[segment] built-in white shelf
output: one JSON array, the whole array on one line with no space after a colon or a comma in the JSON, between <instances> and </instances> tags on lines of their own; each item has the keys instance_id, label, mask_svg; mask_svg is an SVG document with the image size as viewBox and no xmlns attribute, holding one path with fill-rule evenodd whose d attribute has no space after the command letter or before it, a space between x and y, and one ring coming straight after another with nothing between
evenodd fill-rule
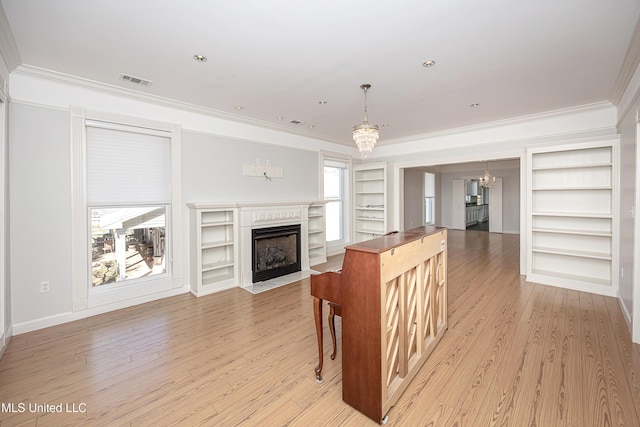
<instances>
[{"instance_id":1,"label":"built-in white shelf","mask_svg":"<svg viewBox=\"0 0 640 427\"><path fill-rule=\"evenodd\" d=\"M388 196L387 187L388 183L387 174L387 163L376 163L374 164L366 164L354 166L353 179L354 191L352 216L353 242L355 243L384 235L387 231L388 217L387 211L388 201Z\"/></svg>"},{"instance_id":2,"label":"built-in white shelf","mask_svg":"<svg viewBox=\"0 0 640 427\"><path fill-rule=\"evenodd\" d=\"M584 230L576 229L573 230L569 229L563 229L543 228L539 228L533 227L532 232L543 233L571 234L582 235L591 235L596 236L611 237L612 233L609 231Z\"/></svg>"},{"instance_id":3,"label":"built-in white shelf","mask_svg":"<svg viewBox=\"0 0 640 427\"><path fill-rule=\"evenodd\" d=\"M191 292L198 297L232 287L237 286L239 273L238 264L239 255L238 250L238 212L235 206L195 204L188 204L191 215L191 251L190 262Z\"/></svg>"},{"instance_id":4,"label":"built-in white shelf","mask_svg":"<svg viewBox=\"0 0 640 427\"><path fill-rule=\"evenodd\" d=\"M543 212L532 212L532 216L564 217L571 218L613 218L612 214L595 213L583 212L552 212L547 211Z\"/></svg>"},{"instance_id":5,"label":"built-in white shelf","mask_svg":"<svg viewBox=\"0 0 640 427\"><path fill-rule=\"evenodd\" d=\"M311 266L323 263L327 261L326 254L326 203L323 201L318 201L309 205L308 212L308 239L309 265Z\"/></svg>"},{"instance_id":6,"label":"built-in white shelf","mask_svg":"<svg viewBox=\"0 0 640 427\"><path fill-rule=\"evenodd\" d=\"M563 249L552 247L541 247L533 246L532 249L533 252L537 252L577 257L598 259L611 260L611 253L585 251L577 250Z\"/></svg>"},{"instance_id":7,"label":"built-in white shelf","mask_svg":"<svg viewBox=\"0 0 640 427\"><path fill-rule=\"evenodd\" d=\"M612 186L594 186L572 187L568 187L555 187L537 188L533 188L532 191L583 191L602 190L607 191L612 189Z\"/></svg>"},{"instance_id":8,"label":"built-in white shelf","mask_svg":"<svg viewBox=\"0 0 640 427\"><path fill-rule=\"evenodd\" d=\"M616 184L616 138L593 140L560 146L531 149L527 151L528 177L528 204L529 218L527 230L527 258L528 280L613 295L617 289L616 264Z\"/></svg>"}]
</instances>

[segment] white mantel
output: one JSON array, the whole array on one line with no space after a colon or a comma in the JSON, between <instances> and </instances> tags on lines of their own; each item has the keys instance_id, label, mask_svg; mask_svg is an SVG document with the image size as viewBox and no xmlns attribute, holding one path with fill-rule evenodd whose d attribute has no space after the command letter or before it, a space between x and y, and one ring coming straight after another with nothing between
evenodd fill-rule
<instances>
[{"instance_id":1,"label":"white mantel","mask_svg":"<svg viewBox=\"0 0 640 427\"><path fill-rule=\"evenodd\" d=\"M301 231L300 239L301 267L302 271L309 270L308 229L308 209L313 201L295 201L291 202L270 202L236 203L239 211L240 241L240 287L246 287L253 286L252 277L252 229L288 225L300 225Z\"/></svg>"}]
</instances>

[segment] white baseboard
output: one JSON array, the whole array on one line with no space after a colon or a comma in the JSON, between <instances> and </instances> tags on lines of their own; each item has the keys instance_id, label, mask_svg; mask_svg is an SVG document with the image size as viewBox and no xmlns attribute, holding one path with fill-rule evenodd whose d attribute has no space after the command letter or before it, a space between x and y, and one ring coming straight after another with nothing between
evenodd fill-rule
<instances>
[{"instance_id":1,"label":"white baseboard","mask_svg":"<svg viewBox=\"0 0 640 427\"><path fill-rule=\"evenodd\" d=\"M4 331L0 331L2 333L0 336L0 359L1 359L4 353L13 334L13 330L12 326L10 326Z\"/></svg>"},{"instance_id":2,"label":"white baseboard","mask_svg":"<svg viewBox=\"0 0 640 427\"><path fill-rule=\"evenodd\" d=\"M520 234L520 230L511 230L503 229L503 234Z\"/></svg>"},{"instance_id":3,"label":"white baseboard","mask_svg":"<svg viewBox=\"0 0 640 427\"><path fill-rule=\"evenodd\" d=\"M189 292L189 285L161 292L111 304L91 308L75 312L70 312L62 313L25 322L19 323L13 325L13 333L17 335L61 324L125 308L157 300L182 294Z\"/></svg>"},{"instance_id":4,"label":"white baseboard","mask_svg":"<svg viewBox=\"0 0 640 427\"><path fill-rule=\"evenodd\" d=\"M618 301L625 320L627 324L629 332L632 333L633 317L628 311L623 302L622 298L618 297Z\"/></svg>"},{"instance_id":5,"label":"white baseboard","mask_svg":"<svg viewBox=\"0 0 640 427\"><path fill-rule=\"evenodd\" d=\"M562 288L601 295L610 297L619 298L617 290L610 286L593 284L560 277L547 275L538 273L530 273L526 275L526 281L534 283Z\"/></svg>"}]
</instances>

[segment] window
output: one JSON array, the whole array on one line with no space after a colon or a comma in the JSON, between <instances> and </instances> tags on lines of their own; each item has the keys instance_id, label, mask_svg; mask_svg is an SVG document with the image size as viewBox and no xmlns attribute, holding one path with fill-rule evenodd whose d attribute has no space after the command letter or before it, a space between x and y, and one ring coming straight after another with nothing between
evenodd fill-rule
<instances>
[{"instance_id":1,"label":"window","mask_svg":"<svg viewBox=\"0 0 640 427\"><path fill-rule=\"evenodd\" d=\"M182 288L182 256L173 257L183 248L181 234L172 232L180 229L182 222L180 185L180 126L108 113L86 111L82 108L71 107L72 180L74 189L72 193L72 271L73 311L84 310L107 305L118 307L129 305L132 301L145 301L175 294Z\"/></svg>"},{"instance_id":2,"label":"window","mask_svg":"<svg viewBox=\"0 0 640 427\"><path fill-rule=\"evenodd\" d=\"M346 225L348 221L346 197L348 185L348 162L344 159L329 157L325 157L323 161L324 178L323 179L323 198L327 201L326 208L326 238L327 242L341 242L346 241L347 229Z\"/></svg>"},{"instance_id":3,"label":"window","mask_svg":"<svg viewBox=\"0 0 640 427\"><path fill-rule=\"evenodd\" d=\"M171 160L170 139L167 132L157 131L96 121L87 121L87 200L90 224L90 270L92 286L101 286L141 279L146 280L167 272L165 259L167 232L167 218L170 212L171 192Z\"/></svg>"},{"instance_id":4,"label":"window","mask_svg":"<svg viewBox=\"0 0 640 427\"><path fill-rule=\"evenodd\" d=\"M435 225L435 175L431 173L425 173L425 224L430 225Z\"/></svg>"},{"instance_id":5,"label":"window","mask_svg":"<svg viewBox=\"0 0 640 427\"><path fill-rule=\"evenodd\" d=\"M166 221L168 206L122 206L114 208L96 207L90 207L91 231L91 286L99 286L143 278L150 278L156 275L166 273L165 253Z\"/></svg>"}]
</instances>

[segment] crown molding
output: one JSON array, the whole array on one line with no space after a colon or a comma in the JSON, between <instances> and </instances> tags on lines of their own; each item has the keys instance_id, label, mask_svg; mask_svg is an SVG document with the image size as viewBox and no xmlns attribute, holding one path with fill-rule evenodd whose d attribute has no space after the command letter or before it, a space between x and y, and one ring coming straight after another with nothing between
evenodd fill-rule
<instances>
[{"instance_id":1,"label":"crown molding","mask_svg":"<svg viewBox=\"0 0 640 427\"><path fill-rule=\"evenodd\" d=\"M632 35L621 67L609 97L610 101L613 105L618 106L640 62L640 18L635 27Z\"/></svg>"},{"instance_id":2,"label":"crown molding","mask_svg":"<svg viewBox=\"0 0 640 427\"><path fill-rule=\"evenodd\" d=\"M343 140L327 137L256 119L252 119L213 109L193 104L121 87L50 70L25 64L19 66L11 73L19 75L36 78L70 86L99 92L161 106L217 118L269 129L332 143L344 145L348 143Z\"/></svg>"},{"instance_id":3,"label":"crown molding","mask_svg":"<svg viewBox=\"0 0 640 427\"><path fill-rule=\"evenodd\" d=\"M517 125L542 119L555 118L571 114L594 111L611 108L612 104L607 101L593 103L587 104L528 115L488 122L462 127L447 129L445 130L410 136L405 138L400 138L382 141L377 144L381 146L400 143L412 142L421 140L430 139L492 129L497 127Z\"/></svg>"},{"instance_id":4,"label":"crown molding","mask_svg":"<svg viewBox=\"0 0 640 427\"><path fill-rule=\"evenodd\" d=\"M36 78L83 89L91 90L134 100L212 117L250 125L342 145L351 145L351 140L344 140L322 136L277 124L248 118L217 110L138 91L75 76L38 67L23 64L17 67L12 74ZM537 120L559 117L565 115L610 108L612 104L607 101L594 103L517 117L439 131L386 140L378 142L378 146L384 146L473 132L481 131L502 126L509 126L521 124Z\"/></svg>"},{"instance_id":5,"label":"crown molding","mask_svg":"<svg viewBox=\"0 0 640 427\"><path fill-rule=\"evenodd\" d=\"M0 55L4 61L9 71L10 72L17 68L21 63L21 58L14 38L4 9L0 2Z\"/></svg>"}]
</instances>

